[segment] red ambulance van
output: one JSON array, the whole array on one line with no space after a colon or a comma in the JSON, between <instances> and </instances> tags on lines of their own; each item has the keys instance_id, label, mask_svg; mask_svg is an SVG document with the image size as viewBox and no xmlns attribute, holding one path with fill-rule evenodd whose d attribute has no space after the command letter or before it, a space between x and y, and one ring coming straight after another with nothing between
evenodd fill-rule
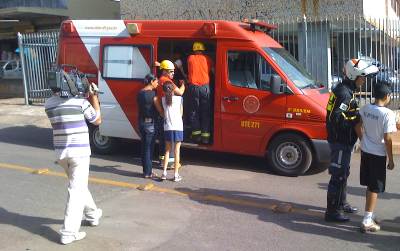
<instances>
[{"instance_id":1,"label":"red ambulance van","mask_svg":"<svg viewBox=\"0 0 400 251\"><path fill-rule=\"evenodd\" d=\"M328 162L330 151L326 140L325 119L326 113L325 108L328 98L328 91L317 84L299 63L279 44L268 35L273 26L257 21L236 22L209 20L68 20L61 24L58 57L58 64L68 64L77 66L79 70L89 75L90 80L98 84L101 91L100 98L103 124L91 129L91 141L95 152L108 154L115 146L116 138L141 139L138 132L136 95L143 86L143 77L150 72L156 73L155 62L165 59L173 60L177 54L184 58L189 55L194 41L202 41L206 46L206 52L215 62L215 73L212 77L211 85L213 105L211 144L200 145L187 142L186 146L194 148L256 156L266 156L268 166L281 175L295 176L305 173L312 164Z\"/></svg>"}]
</instances>

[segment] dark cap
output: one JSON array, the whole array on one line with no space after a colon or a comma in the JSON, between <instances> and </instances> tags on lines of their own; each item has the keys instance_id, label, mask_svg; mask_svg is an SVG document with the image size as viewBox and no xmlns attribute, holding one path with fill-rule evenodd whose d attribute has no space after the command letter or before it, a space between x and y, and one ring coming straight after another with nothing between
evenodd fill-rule
<instances>
[{"instance_id":1,"label":"dark cap","mask_svg":"<svg viewBox=\"0 0 400 251\"><path fill-rule=\"evenodd\" d=\"M144 79L144 83L145 85L149 84L153 81L157 79L156 78L153 74L150 73L146 75Z\"/></svg>"},{"instance_id":2,"label":"dark cap","mask_svg":"<svg viewBox=\"0 0 400 251\"><path fill-rule=\"evenodd\" d=\"M391 93L391 89L389 84L380 82L382 83L376 83L374 90L374 97L377 99L384 99L386 96L387 95Z\"/></svg>"}]
</instances>

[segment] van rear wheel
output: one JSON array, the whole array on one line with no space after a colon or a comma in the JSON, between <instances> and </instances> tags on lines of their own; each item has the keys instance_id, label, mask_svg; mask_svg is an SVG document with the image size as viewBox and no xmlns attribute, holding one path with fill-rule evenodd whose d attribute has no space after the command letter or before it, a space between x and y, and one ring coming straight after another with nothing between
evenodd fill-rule
<instances>
[{"instance_id":1,"label":"van rear wheel","mask_svg":"<svg viewBox=\"0 0 400 251\"><path fill-rule=\"evenodd\" d=\"M95 153L102 154L108 154L112 153L115 149L117 143L115 138L110 137L101 135L100 131L98 126L91 126L89 127L90 131L90 142L91 148Z\"/></svg>"},{"instance_id":2,"label":"van rear wheel","mask_svg":"<svg viewBox=\"0 0 400 251\"><path fill-rule=\"evenodd\" d=\"M310 146L306 140L306 139L296 134L289 133L279 135L273 139L268 148L267 156L267 160L270 167L277 173L281 175L288 176L297 176L303 174L310 168L312 161L312 152Z\"/></svg>"}]
</instances>

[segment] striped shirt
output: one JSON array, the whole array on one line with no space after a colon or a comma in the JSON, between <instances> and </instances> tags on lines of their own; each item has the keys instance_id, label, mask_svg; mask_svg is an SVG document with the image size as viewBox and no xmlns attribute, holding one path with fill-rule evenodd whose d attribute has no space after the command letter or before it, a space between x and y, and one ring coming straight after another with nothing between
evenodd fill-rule
<instances>
[{"instance_id":1,"label":"striped shirt","mask_svg":"<svg viewBox=\"0 0 400 251\"><path fill-rule=\"evenodd\" d=\"M99 115L88 101L82 98L62 98L58 96L53 96L47 100L45 104L45 111L49 119L53 129L53 142L56 154L58 159L77 157L83 157L90 156L91 154L88 129L85 119L92 123L96 121Z\"/></svg>"}]
</instances>

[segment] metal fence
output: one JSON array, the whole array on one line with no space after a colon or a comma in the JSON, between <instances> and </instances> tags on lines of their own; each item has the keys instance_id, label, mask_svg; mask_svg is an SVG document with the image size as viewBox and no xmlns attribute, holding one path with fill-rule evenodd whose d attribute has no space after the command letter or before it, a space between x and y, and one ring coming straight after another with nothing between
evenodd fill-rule
<instances>
[{"instance_id":1,"label":"metal fence","mask_svg":"<svg viewBox=\"0 0 400 251\"><path fill-rule=\"evenodd\" d=\"M368 80L358 95L362 104L373 101L373 86L378 81L388 82L392 87L392 105L397 109L400 103L400 80L398 72L400 65L400 21L396 20L347 16L346 17L304 18L287 19L283 21L274 20L270 21L279 27L270 34L279 42L298 60L302 63L315 79L329 89L340 81L343 77L343 67L346 61L352 58L363 58L379 66L381 71L374 79ZM26 97L30 103L37 102L42 103L49 94L46 80L47 72L51 65L55 61L56 55L58 32L47 32L45 33L23 34L18 35L24 74L24 81L26 89Z\"/></svg>"},{"instance_id":2,"label":"metal fence","mask_svg":"<svg viewBox=\"0 0 400 251\"><path fill-rule=\"evenodd\" d=\"M379 74L374 78L370 80L362 87L359 96L362 104L373 101L373 94L375 82L382 81L391 85L393 93L392 96L392 107L398 109L400 101L400 80L398 72L400 65L400 42L399 38L400 28L400 20L358 17L354 16L347 16L345 17L305 18L298 18L282 20L272 20L273 24L277 25L278 28L271 33L273 37L285 47L296 59L300 61L317 81L330 88L339 82L343 77L343 67L346 61L352 58L363 58L377 65L380 69Z\"/></svg>"},{"instance_id":3,"label":"metal fence","mask_svg":"<svg viewBox=\"0 0 400 251\"><path fill-rule=\"evenodd\" d=\"M51 96L51 91L48 87L47 82L47 75L48 71L55 62L56 58L58 41L58 32L42 32L38 33L22 34L18 33L18 40L23 72L23 77L25 92L25 104L40 103L44 103L47 97Z\"/></svg>"}]
</instances>

